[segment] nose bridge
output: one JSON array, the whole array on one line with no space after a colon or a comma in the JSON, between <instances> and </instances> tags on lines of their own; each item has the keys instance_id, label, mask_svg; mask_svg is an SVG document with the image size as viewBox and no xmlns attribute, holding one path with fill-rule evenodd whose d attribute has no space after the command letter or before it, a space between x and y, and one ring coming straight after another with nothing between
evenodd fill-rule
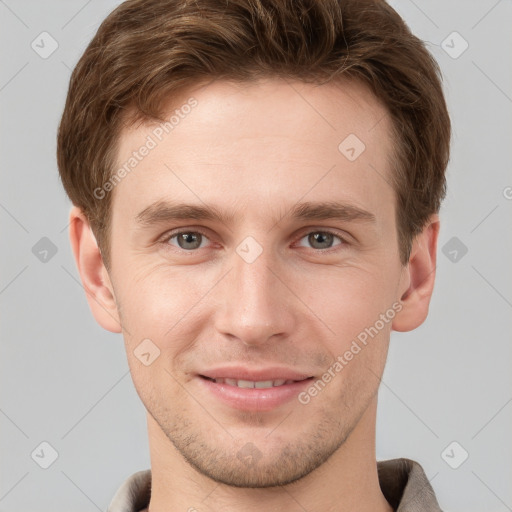
<instances>
[{"instance_id":1,"label":"nose bridge","mask_svg":"<svg viewBox=\"0 0 512 512\"><path fill-rule=\"evenodd\" d=\"M222 302L226 307L219 316L218 327L219 331L237 338L247 344L260 344L265 342L274 335L286 333L293 324L291 320L291 312L288 307L288 301L285 296L282 284L275 274L279 272L280 265L275 251L270 247L266 247L258 242L254 237L246 237L235 250L232 256L232 270L222 288L225 298Z\"/></svg>"},{"instance_id":2,"label":"nose bridge","mask_svg":"<svg viewBox=\"0 0 512 512\"><path fill-rule=\"evenodd\" d=\"M233 258L234 269L233 276L239 286L240 295L239 299L257 305L263 300L268 303L268 295L270 295L271 282L276 279L272 271L272 267L276 267L276 259L271 248L262 246L251 237L242 242L238 247L236 253Z\"/></svg>"}]
</instances>

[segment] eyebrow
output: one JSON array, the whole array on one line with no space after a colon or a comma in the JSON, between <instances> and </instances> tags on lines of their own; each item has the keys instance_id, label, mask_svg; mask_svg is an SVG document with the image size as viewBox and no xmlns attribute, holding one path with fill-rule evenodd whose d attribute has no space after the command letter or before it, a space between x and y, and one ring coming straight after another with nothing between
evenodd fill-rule
<instances>
[{"instance_id":1,"label":"eyebrow","mask_svg":"<svg viewBox=\"0 0 512 512\"><path fill-rule=\"evenodd\" d=\"M216 221L227 225L233 222L235 214L223 211L212 205L202 205L182 203L174 203L167 201L161 200L153 203L136 215L136 221L138 225L145 226L178 220L203 220ZM331 220L352 221L375 222L376 218L374 214L354 205L333 201L325 201L323 202L304 202L295 204L285 216L291 216L292 219L304 221L321 220Z\"/></svg>"}]
</instances>

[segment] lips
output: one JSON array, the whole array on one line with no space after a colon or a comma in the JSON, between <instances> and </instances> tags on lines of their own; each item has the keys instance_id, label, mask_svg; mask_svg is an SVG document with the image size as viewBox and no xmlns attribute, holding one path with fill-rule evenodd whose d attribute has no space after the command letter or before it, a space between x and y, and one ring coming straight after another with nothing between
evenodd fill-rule
<instances>
[{"instance_id":1,"label":"lips","mask_svg":"<svg viewBox=\"0 0 512 512\"><path fill-rule=\"evenodd\" d=\"M264 369L252 369L245 367L225 367L203 371L197 375L197 381L201 388L213 397L231 408L263 412L272 410L294 399L310 382L313 377L305 373L286 368L268 367Z\"/></svg>"},{"instance_id":2,"label":"lips","mask_svg":"<svg viewBox=\"0 0 512 512\"><path fill-rule=\"evenodd\" d=\"M282 383L289 381L300 381L310 378L312 375L285 368L269 367L258 369L252 369L245 367L221 367L219 368L206 370L199 373L200 377L205 377L211 380L226 379L233 381L262 382L274 382L285 381Z\"/></svg>"},{"instance_id":3,"label":"lips","mask_svg":"<svg viewBox=\"0 0 512 512\"><path fill-rule=\"evenodd\" d=\"M256 381L240 379L228 378L213 378L201 376L218 384L226 384L231 386L235 386L240 388L244 388L248 389L253 388L263 389L280 386L300 381L292 380L287 380L281 379L261 381Z\"/></svg>"}]
</instances>

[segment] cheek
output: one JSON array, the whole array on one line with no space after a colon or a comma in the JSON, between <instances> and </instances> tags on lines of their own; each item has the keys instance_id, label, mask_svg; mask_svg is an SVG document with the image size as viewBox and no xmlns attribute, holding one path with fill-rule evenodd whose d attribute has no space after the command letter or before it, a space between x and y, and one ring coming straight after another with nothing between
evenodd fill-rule
<instances>
[{"instance_id":1,"label":"cheek","mask_svg":"<svg viewBox=\"0 0 512 512\"><path fill-rule=\"evenodd\" d=\"M139 269L131 275L125 267L124 280L120 292L122 316L122 322L126 329L124 333L125 347L134 385L142 401L148 408L153 407L158 400L157 396L161 394L175 396L178 401L180 396L179 385L175 379L181 379L176 367L181 354L187 352L197 337L199 325L194 319L194 306L200 298L200 293L189 285L192 281L183 274L179 276L175 269L171 276L169 268L153 269Z\"/></svg>"},{"instance_id":2,"label":"cheek","mask_svg":"<svg viewBox=\"0 0 512 512\"><path fill-rule=\"evenodd\" d=\"M373 266L360 267L354 266L335 269L331 268L302 280L298 294L305 298L304 302L311 310L329 329L334 338L339 342L341 347L348 341L356 337L366 328L373 326L380 316L390 309L394 301L395 275L391 272L385 272L381 267ZM380 330L386 331L381 326Z\"/></svg>"},{"instance_id":3,"label":"cheek","mask_svg":"<svg viewBox=\"0 0 512 512\"><path fill-rule=\"evenodd\" d=\"M386 360L392 321L395 315L393 290L395 277L393 273L370 267L353 267L331 271L321 279L315 279L316 286L321 286L323 293L309 293L310 307L330 330L324 330L327 336L324 340L324 350L328 351L332 361L325 371L324 378L333 382L329 386L333 400L342 399L340 405L351 410L356 409L376 392Z\"/></svg>"},{"instance_id":4,"label":"cheek","mask_svg":"<svg viewBox=\"0 0 512 512\"><path fill-rule=\"evenodd\" d=\"M162 351L160 356L148 366L144 364L136 357L128 356L131 377L135 388L138 395L147 410L157 417L164 418L166 417L171 418L175 415L176 411L185 411L189 404L189 398L188 394L183 392L183 385L180 381L179 375L169 366L166 354Z\"/></svg>"},{"instance_id":5,"label":"cheek","mask_svg":"<svg viewBox=\"0 0 512 512\"><path fill-rule=\"evenodd\" d=\"M159 339L181 321L206 292L202 293L203 281L197 272L193 275L185 270L173 268L163 265L156 267L154 265L150 268L141 267L132 273L126 268L120 292L123 315L131 330L147 336L151 334Z\"/></svg>"}]
</instances>

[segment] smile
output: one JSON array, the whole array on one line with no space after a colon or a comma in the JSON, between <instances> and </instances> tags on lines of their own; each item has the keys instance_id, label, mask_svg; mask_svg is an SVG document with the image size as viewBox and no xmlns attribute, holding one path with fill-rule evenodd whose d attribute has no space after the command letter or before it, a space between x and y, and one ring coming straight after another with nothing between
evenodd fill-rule
<instances>
[{"instance_id":1,"label":"smile","mask_svg":"<svg viewBox=\"0 0 512 512\"><path fill-rule=\"evenodd\" d=\"M308 386L314 377L308 377L300 380L286 379L258 380L251 380L220 377L209 377L199 374L196 380L201 387L201 396L208 396L216 402L233 409L262 412L273 410L286 403L297 399L298 395Z\"/></svg>"},{"instance_id":2,"label":"smile","mask_svg":"<svg viewBox=\"0 0 512 512\"><path fill-rule=\"evenodd\" d=\"M263 389L281 386L294 383L295 382L299 382L301 381L279 379L277 380L256 381L244 380L240 380L229 378L213 378L202 376L202 377L220 384L224 383L228 385L237 387L242 388L254 388Z\"/></svg>"}]
</instances>

